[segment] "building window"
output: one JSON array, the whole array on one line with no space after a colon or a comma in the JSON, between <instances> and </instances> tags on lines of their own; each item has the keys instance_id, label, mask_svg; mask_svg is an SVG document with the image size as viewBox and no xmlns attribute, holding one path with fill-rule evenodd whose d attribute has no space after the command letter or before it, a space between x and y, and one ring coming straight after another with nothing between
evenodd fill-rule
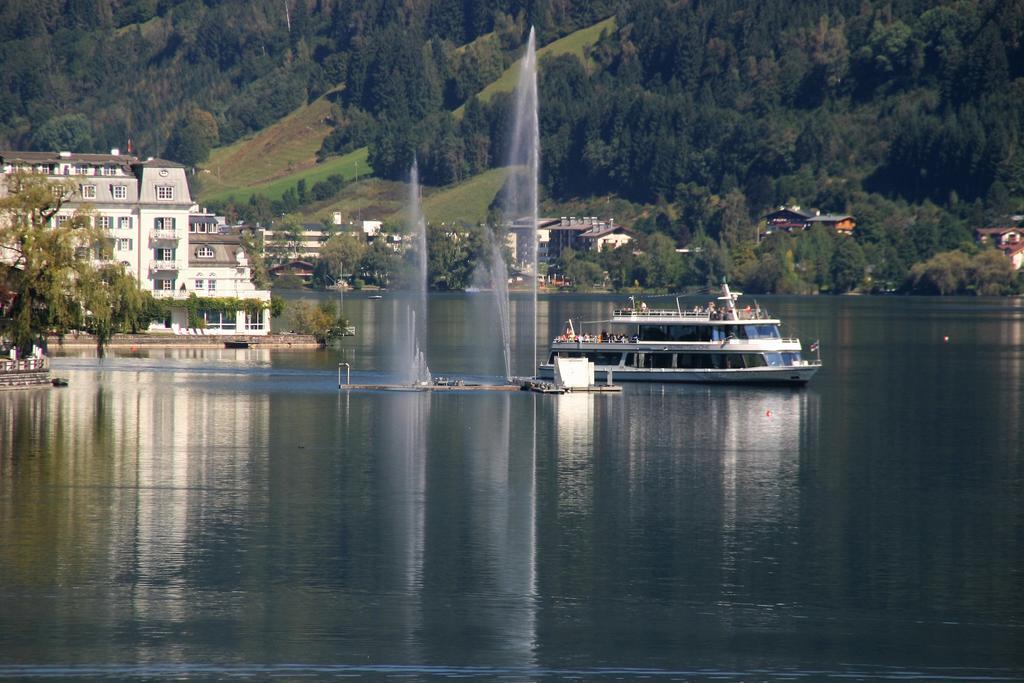
<instances>
[{"instance_id":1,"label":"building window","mask_svg":"<svg viewBox=\"0 0 1024 683\"><path fill-rule=\"evenodd\" d=\"M210 329L235 330L237 317L234 311L225 312L200 310L199 313L205 322L205 328Z\"/></svg>"},{"instance_id":2,"label":"building window","mask_svg":"<svg viewBox=\"0 0 1024 683\"><path fill-rule=\"evenodd\" d=\"M87 184L89 185L80 185L80 194L83 199L95 199L96 195L97 185Z\"/></svg>"},{"instance_id":3,"label":"building window","mask_svg":"<svg viewBox=\"0 0 1024 683\"><path fill-rule=\"evenodd\" d=\"M216 280L212 278L211 278L207 280L207 289L208 291L212 291L216 290Z\"/></svg>"},{"instance_id":4,"label":"building window","mask_svg":"<svg viewBox=\"0 0 1024 683\"><path fill-rule=\"evenodd\" d=\"M55 217L55 225L58 227L65 225L69 219L68 215L61 214Z\"/></svg>"},{"instance_id":5,"label":"building window","mask_svg":"<svg viewBox=\"0 0 1024 683\"><path fill-rule=\"evenodd\" d=\"M165 231L174 231L175 227L175 217L159 217L155 219L155 229Z\"/></svg>"},{"instance_id":6,"label":"building window","mask_svg":"<svg viewBox=\"0 0 1024 683\"><path fill-rule=\"evenodd\" d=\"M122 251L131 251L133 248L133 240L130 238L118 238L115 242L115 249Z\"/></svg>"},{"instance_id":7,"label":"building window","mask_svg":"<svg viewBox=\"0 0 1024 683\"><path fill-rule=\"evenodd\" d=\"M264 330L264 311L260 310L253 313L246 312L245 317L245 328L247 331L258 330Z\"/></svg>"},{"instance_id":8,"label":"building window","mask_svg":"<svg viewBox=\"0 0 1024 683\"><path fill-rule=\"evenodd\" d=\"M132 217L118 217L118 229L128 230L132 229Z\"/></svg>"},{"instance_id":9,"label":"building window","mask_svg":"<svg viewBox=\"0 0 1024 683\"><path fill-rule=\"evenodd\" d=\"M104 165L101 171L103 176L116 176L116 167L111 165Z\"/></svg>"},{"instance_id":10,"label":"building window","mask_svg":"<svg viewBox=\"0 0 1024 683\"><path fill-rule=\"evenodd\" d=\"M155 260L160 261L175 261L174 249L163 248L159 248L154 250L154 256Z\"/></svg>"},{"instance_id":11,"label":"building window","mask_svg":"<svg viewBox=\"0 0 1024 683\"><path fill-rule=\"evenodd\" d=\"M197 258L214 258L214 251L211 247L203 245L197 248L195 254Z\"/></svg>"},{"instance_id":12,"label":"building window","mask_svg":"<svg viewBox=\"0 0 1024 683\"><path fill-rule=\"evenodd\" d=\"M124 185L111 185L110 188L113 199L127 199L127 187Z\"/></svg>"},{"instance_id":13,"label":"building window","mask_svg":"<svg viewBox=\"0 0 1024 683\"><path fill-rule=\"evenodd\" d=\"M175 281L172 279L155 279L154 282L154 290L159 291L173 291Z\"/></svg>"},{"instance_id":14,"label":"building window","mask_svg":"<svg viewBox=\"0 0 1024 683\"><path fill-rule=\"evenodd\" d=\"M156 185L156 197L158 201L170 201L174 199L174 187L165 185Z\"/></svg>"},{"instance_id":15,"label":"building window","mask_svg":"<svg viewBox=\"0 0 1024 683\"><path fill-rule=\"evenodd\" d=\"M196 278L194 284L194 289L199 290L203 290L204 288L204 280L200 278Z\"/></svg>"},{"instance_id":16,"label":"building window","mask_svg":"<svg viewBox=\"0 0 1024 683\"><path fill-rule=\"evenodd\" d=\"M81 164L76 164L74 168L74 175L90 175L90 166Z\"/></svg>"},{"instance_id":17,"label":"building window","mask_svg":"<svg viewBox=\"0 0 1024 683\"><path fill-rule=\"evenodd\" d=\"M103 229L111 229L113 226L113 220L111 216L99 215L96 220L96 227Z\"/></svg>"}]
</instances>

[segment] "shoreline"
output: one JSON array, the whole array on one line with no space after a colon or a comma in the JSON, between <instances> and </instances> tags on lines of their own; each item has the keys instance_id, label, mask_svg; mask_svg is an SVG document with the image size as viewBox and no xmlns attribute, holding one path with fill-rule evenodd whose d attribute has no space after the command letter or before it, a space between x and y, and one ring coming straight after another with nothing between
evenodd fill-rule
<instances>
[{"instance_id":1,"label":"shoreline","mask_svg":"<svg viewBox=\"0 0 1024 683\"><path fill-rule=\"evenodd\" d=\"M163 348L248 348L281 349L314 349L322 347L311 334L279 333L259 336L251 335L219 335L200 337L155 333L142 334L114 334L105 346L106 349ZM47 341L49 349L79 348L96 348L95 336L80 333L66 336L62 339L55 336L48 337Z\"/></svg>"}]
</instances>

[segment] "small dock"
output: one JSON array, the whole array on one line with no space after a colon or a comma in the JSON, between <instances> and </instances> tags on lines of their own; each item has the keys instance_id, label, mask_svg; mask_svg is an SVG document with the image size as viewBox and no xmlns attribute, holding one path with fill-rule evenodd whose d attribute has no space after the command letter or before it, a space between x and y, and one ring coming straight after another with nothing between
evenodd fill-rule
<instances>
[{"instance_id":1,"label":"small dock","mask_svg":"<svg viewBox=\"0 0 1024 683\"><path fill-rule=\"evenodd\" d=\"M586 393L618 393L622 391L622 387L618 385L604 384L596 384L585 386L560 386L556 383L544 380L531 380L523 380L522 389L538 393L549 394Z\"/></svg>"},{"instance_id":2,"label":"small dock","mask_svg":"<svg viewBox=\"0 0 1024 683\"><path fill-rule=\"evenodd\" d=\"M604 384L581 387L561 387L550 381L529 378L516 380L514 383L489 385L485 384L441 383L418 385L388 384L361 384L339 383L339 389L361 391L431 392L436 393L481 392L517 392L526 391L544 394L588 393L617 393L623 391L621 386Z\"/></svg>"},{"instance_id":3,"label":"small dock","mask_svg":"<svg viewBox=\"0 0 1024 683\"><path fill-rule=\"evenodd\" d=\"M505 385L460 384L422 385L384 384L341 384L338 389L361 391L382 391L443 393L448 392L517 392L523 390L521 386L513 384Z\"/></svg>"}]
</instances>

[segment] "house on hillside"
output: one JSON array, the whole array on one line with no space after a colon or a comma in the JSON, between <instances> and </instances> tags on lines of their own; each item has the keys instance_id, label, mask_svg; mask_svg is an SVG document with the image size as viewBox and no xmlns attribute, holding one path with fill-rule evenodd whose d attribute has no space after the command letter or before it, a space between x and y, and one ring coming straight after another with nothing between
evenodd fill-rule
<instances>
[{"instance_id":1,"label":"house on hillside","mask_svg":"<svg viewBox=\"0 0 1024 683\"><path fill-rule=\"evenodd\" d=\"M620 225L615 225L613 220L609 219L608 223L601 223L582 233L577 236L577 242L588 251L600 251L616 249L630 243L635 236L633 232Z\"/></svg>"},{"instance_id":2,"label":"house on hillside","mask_svg":"<svg viewBox=\"0 0 1024 683\"><path fill-rule=\"evenodd\" d=\"M762 217L765 224L765 235L780 231L793 233L804 231L816 225L823 225L834 230L838 234L851 235L856 225L855 217L845 214L823 214L819 211L803 212L799 206L794 207L783 207Z\"/></svg>"},{"instance_id":3,"label":"house on hillside","mask_svg":"<svg viewBox=\"0 0 1024 683\"><path fill-rule=\"evenodd\" d=\"M801 211L799 206L789 208L782 207L762 217L765 222L766 228L765 233L770 234L777 231L792 232L798 232L807 229L808 225L807 221L812 215Z\"/></svg>"},{"instance_id":4,"label":"house on hillside","mask_svg":"<svg viewBox=\"0 0 1024 683\"><path fill-rule=\"evenodd\" d=\"M1024 229L1013 226L1007 226L1005 227L996 227L976 228L974 232L976 240L979 244L985 244L993 241L997 247L1002 248L1019 244L1024 242Z\"/></svg>"},{"instance_id":5,"label":"house on hillside","mask_svg":"<svg viewBox=\"0 0 1024 683\"><path fill-rule=\"evenodd\" d=\"M1013 226L1006 227L975 228L975 239L980 244L992 243L1010 259L1016 270L1020 270L1024 265L1024 229Z\"/></svg>"},{"instance_id":6,"label":"house on hillside","mask_svg":"<svg viewBox=\"0 0 1024 683\"><path fill-rule=\"evenodd\" d=\"M560 258L563 251L570 248L577 251L612 249L628 244L633 238L633 233L622 226L615 224L613 218L603 222L596 217L574 217L543 218L537 219L536 228L538 244L538 262L549 264ZM518 263L523 267L529 258L530 219L521 219L513 223L509 229L510 243Z\"/></svg>"},{"instance_id":7,"label":"house on hillside","mask_svg":"<svg viewBox=\"0 0 1024 683\"><path fill-rule=\"evenodd\" d=\"M856 226L856 222L852 216L844 214L840 215L832 214L819 214L807 218L807 227L809 228L815 225L822 225L833 230L838 234L851 235Z\"/></svg>"},{"instance_id":8,"label":"house on hillside","mask_svg":"<svg viewBox=\"0 0 1024 683\"><path fill-rule=\"evenodd\" d=\"M42 152L0 151L0 194L6 193L7 177L16 172L42 174L55 181L71 181L76 190L51 220L53 229L60 229L78 209L89 208L96 226L102 228L111 239L114 260L121 263L135 278L141 289L149 290L157 299L172 299L170 319L152 326L155 330L188 326L188 309L183 300L194 294L200 297L230 297L257 302L261 313L251 316L242 310L220 316L220 333L268 334L270 291L258 290L249 282L250 271L243 253L241 261L232 244L219 249L202 236L219 235L221 219L201 212L193 203L183 165L155 158L142 160L114 149L109 154L83 154L71 152ZM204 283L201 289L195 285L200 280ZM207 284L215 281L212 292ZM200 308L201 318L207 313ZM203 256L195 255L200 248Z\"/></svg>"}]
</instances>

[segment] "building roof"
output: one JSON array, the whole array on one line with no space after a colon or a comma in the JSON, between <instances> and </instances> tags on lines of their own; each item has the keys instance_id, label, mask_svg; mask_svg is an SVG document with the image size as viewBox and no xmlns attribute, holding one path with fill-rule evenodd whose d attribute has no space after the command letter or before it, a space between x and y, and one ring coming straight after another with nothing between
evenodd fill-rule
<instances>
[{"instance_id":1,"label":"building roof","mask_svg":"<svg viewBox=\"0 0 1024 683\"><path fill-rule=\"evenodd\" d=\"M807 222L840 222L846 220L853 220L853 216L849 215L826 214L822 214L807 218Z\"/></svg>"},{"instance_id":2,"label":"building roof","mask_svg":"<svg viewBox=\"0 0 1024 683\"><path fill-rule=\"evenodd\" d=\"M237 235L206 234L190 234L188 241L188 260L189 266L194 268L236 266L247 263L244 258L244 252L241 247L240 240ZM198 250L204 247L214 250L212 257L197 257ZM239 261L239 251L243 254L242 262Z\"/></svg>"},{"instance_id":3,"label":"building roof","mask_svg":"<svg viewBox=\"0 0 1024 683\"><path fill-rule=\"evenodd\" d=\"M8 163L18 161L36 164L50 163L73 162L81 163L130 164L138 160L133 155L115 154L104 154L82 153L50 151L34 151L0 150L0 159Z\"/></svg>"},{"instance_id":4,"label":"building roof","mask_svg":"<svg viewBox=\"0 0 1024 683\"><path fill-rule=\"evenodd\" d=\"M1003 235L1012 232L1022 232L1024 229L1014 226L1009 226L1005 227L997 227L975 228L975 233L982 235Z\"/></svg>"},{"instance_id":5,"label":"building roof","mask_svg":"<svg viewBox=\"0 0 1024 683\"><path fill-rule=\"evenodd\" d=\"M599 239L608 235L616 233L632 236L633 232L619 225L615 225L601 224L590 229L580 234L578 238L585 239Z\"/></svg>"},{"instance_id":6,"label":"building roof","mask_svg":"<svg viewBox=\"0 0 1024 683\"><path fill-rule=\"evenodd\" d=\"M790 216L805 220L809 218L810 214L803 212L797 207L790 208L784 207L780 207L779 209L771 212L761 217L764 219L768 219L773 217Z\"/></svg>"},{"instance_id":7,"label":"building roof","mask_svg":"<svg viewBox=\"0 0 1024 683\"><path fill-rule=\"evenodd\" d=\"M176 162L159 158L149 158L149 159L135 163L132 165L147 168L174 168L183 169L187 166Z\"/></svg>"}]
</instances>

